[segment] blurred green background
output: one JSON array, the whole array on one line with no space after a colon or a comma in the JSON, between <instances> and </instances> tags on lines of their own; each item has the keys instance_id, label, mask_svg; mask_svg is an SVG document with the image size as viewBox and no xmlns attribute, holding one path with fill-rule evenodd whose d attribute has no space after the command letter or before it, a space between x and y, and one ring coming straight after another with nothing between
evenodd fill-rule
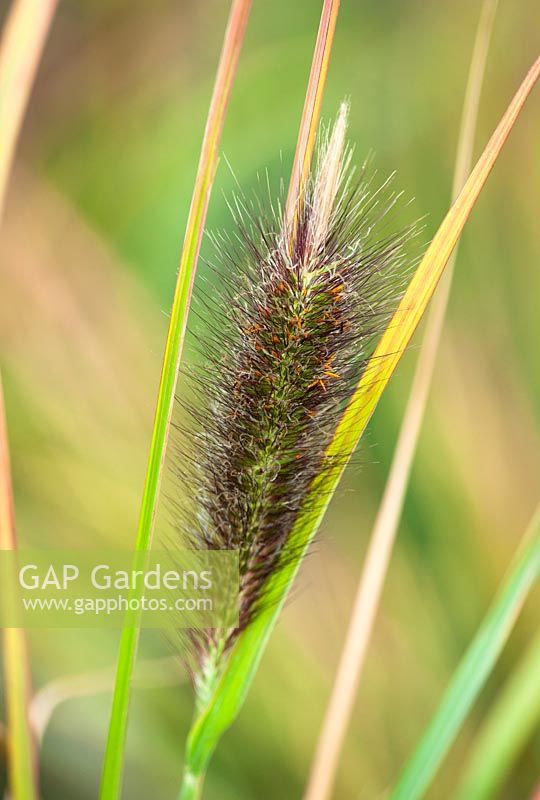
<instances>
[{"instance_id":1,"label":"blurred green background","mask_svg":"<svg viewBox=\"0 0 540 800\"><path fill-rule=\"evenodd\" d=\"M167 320L201 138L228 9L226 0L62 0L28 111L0 242L0 343L12 453L18 530L22 545L69 547L133 542ZM340 800L382 798L410 753L494 593L540 495L539 255L540 99L537 90L518 123L463 235L447 324L398 540L334 794ZM385 481L414 366L418 337L396 374L369 428L357 467L349 471L269 647L243 713L216 753L207 781L206 800L300 798L335 671L365 548ZM415 200L415 214L426 215L426 239L433 234L448 205L460 113L480 5L476 0L343 0L322 113L329 119L344 96L351 100L351 138L359 161L372 150L381 176L397 169L397 185ZM274 187L289 174L320 8L317 0L255 0L221 147L242 187L249 191L267 168ZM92 800L96 799L117 644L114 632L56 631L31 633L33 679L40 692L34 709L38 725L45 725L41 754L43 800ZM167 644L154 634L142 637L140 679L133 698L124 796L130 800L176 797L184 742L192 711L192 694L179 659L171 659ZM539 48L537 0L500 0L481 105L476 152L482 147ZM479 726L538 624L539 596L529 601L501 660L428 796L450 799ZM539 730L524 749L500 796L508 800L530 799L540 778ZM222 158L208 216L209 229L230 226L226 200L236 181ZM160 523L165 529L171 511L164 502ZM49 683L84 673L76 682Z\"/></svg>"}]
</instances>

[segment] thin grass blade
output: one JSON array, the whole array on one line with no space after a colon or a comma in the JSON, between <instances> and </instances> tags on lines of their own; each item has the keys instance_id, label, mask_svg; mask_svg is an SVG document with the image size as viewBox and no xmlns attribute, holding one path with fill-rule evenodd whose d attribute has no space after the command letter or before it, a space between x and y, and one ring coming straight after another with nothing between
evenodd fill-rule
<instances>
[{"instance_id":1,"label":"thin grass blade","mask_svg":"<svg viewBox=\"0 0 540 800\"><path fill-rule=\"evenodd\" d=\"M160 488L178 371L186 330L188 313L208 204L217 164L219 141L251 6L251 0L234 0L230 13L204 136L183 246L164 355L153 430L136 540L136 551L142 552L150 549ZM115 800L120 794L131 680L138 642L138 628L126 627L122 632L109 730L105 753L100 796L102 800Z\"/></svg>"},{"instance_id":2,"label":"thin grass blade","mask_svg":"<svg viewBox=\"0 0 540 800\"><path fill-rule=\"evenodd\" d=\"M292 234L294 237L294 222L298 215L298 208L310 170L319 122L322 101L339 8L340 0L324 0L319 27L310 73L293 165L286 204L285 223L287 227L292 227Z\"/></svg>"},{"instance_id":3,"label":"thin grass blade","mask_svg":"<svg viewBox=\"0 0 540 800\"><path fill-rule=\"evenodd\" d=\"M536 513L525 536L525 540L494 602L456 671L438 709L391 795L389 800L417 800L422 797L454 740L471 707L490 674L505 644L527 596L540 576L540 508Z\"/></svg>"},{"instance_id":4,"label":"thin grass blade","mask_svg":"<svg viewBox=\"0 0 540 800\"><path fill-rule=\"evenodd\" d=\"M306 551L318 528L348 460L352 455L381 395L413 334L434 290L469 215L529 94L540 74L540 57L528 73L500 122L465 186L445 218L426 253L376 350L338 426L328 454L336 457L341 468L332 470L313 483L310 495L323 500L306 504L312 511L299 517L291 532L290 546L295 555ZM209 702L195 721L188 740L187 759L195 774L202 773L220 737L235 719L244 701L259 664L266 645L297 572L301 559L288 559L276 579L269 579L264 610L239 638L231 651L227 665Z\"/></svg>"},{"instance_id":5,"label":"thin grass blade","mask_svg":"<svg viewBox=\"0 0 540 800\"><path fill-rule=\"evenodd\" d=\"M538 634L532 641L495 701L472 746L468 763L456 793L456 800L487 800L496 796L534 731L537 729L540 718L540 637Z\"/></svg>"},{"instance_id":6,"label":"thin grass blade","mask_svg":"<svg viewBox=\"0 0 540 800\"><path fill-rule=\"evenodd\" d=\"M29 704L31 688L30 673L25 630L16 628L4 628L3 635L4 687L7 716L7 740L9 785L12 800L38 800L37 764L36 748L29 721ZM5 418L2 382L0 376L0 550L15 550L17 546L8 442Z\"/></svg>"},{"instance_id":7,"label":"thin grass blade","mask_svg":"<svg viewBox=\"0 0 540 800\"><path fill-rule=\"evenodd\" d=\"M56 0L17 0L12 5L3 30L0 45L0 225L2 218L8 181L11 170L17 142L34 79L56 6ZM28 709L31 692L30 670L25 632L21 629L3 629L4 688L7 717L8 768L11 797L15 800L33 800L38 797L37 760L35 742L31 732ZM17 548L9 454L2 383L0 376L0 550L13 550Z\"/></svg>"},{"instance_id":8,"label":"thin grass blade","mask_svg":"<svg viewBox=\"0 0 540 800\"><path fill-rule=\"evenodd\" d=\"M457 252L456 246L434 298L410 394L385 488L370 540L340 661L319 738L305 794L305 800L324 800L331 795L339 760L356 697L371 634L393 546L424 414L449 295L453 268ZM484 0L470 66L457 151L452 194L453 199L463 186L470 170L480 95L489 44L498 0Z\"/></svg>"},{"instance_id":9,"label":"thin grass blade","mask_svg":"<svg viewBox=\"0 0 540 800\"><path fill-rule=\"evenodd\" d=\"M12 5L2 33L0 48L0 220L2 217L6 190L17 141L38 65L57 4L57 0L15 0Z\"/></svg>"}]
</instances>

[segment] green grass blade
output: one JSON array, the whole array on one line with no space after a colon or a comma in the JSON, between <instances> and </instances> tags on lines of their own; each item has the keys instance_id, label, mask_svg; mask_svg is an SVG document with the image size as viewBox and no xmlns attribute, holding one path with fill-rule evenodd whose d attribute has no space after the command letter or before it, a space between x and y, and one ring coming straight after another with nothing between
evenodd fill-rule
<instances>
[{"instance_id":1,"label":"green grass blade","mask_svg":"<svg viewBox=\"0 0 540 800\"><path fill-rule=\"evenodd\" d=\"M540 57L526 76L461 192L445 218L426 253L376 350L338 427L329 449L330 456L337 456L340 468L324 474L313 484L306 507L312 510L298 518L291 532L290 543L294 554L304 553L315 535L344 469L346 460L352 455L385 387L398 363L426 307L470 213L527 97L540 74ZM203 772L220 737L235 719L246 696L275 623L298 570L301 558L287 559L279 574L269 579L265 609L240 637L231 651L228 662L207 705L195 720L188 739L186 762L190 771L196 775Z\"/></svg>"},{"instance_id":2,"label":"green grass blade","mask_svg":"<svg viewBox=\"0 0 540 800\"><path fill-rule=\"evenodd\" d=\"M320 732L303 800L325 800L330 797L355 702L398 527L427 402L450 291L453 267L457 252L456 245L431 307L410 393L403 418L386 484L370 538L336 675ZM470 65L455 163L452 196L454 200L470 173L478 109L486 62L497 4L497 0L484 0Z\"/></svg>"},{"instance_id":3,"label":"green grass blade","mask_svg":"<svg viewBox=\"0 0 540 800\"><path fill-rule=\"evenodd\" d=\"M417 800L423 796L436 771L457 735L466 716L490 674L507 640L524 601L540 574L540 510L535 516L526 535L524 546L520 550L494 602L456 671L438 709L391 795L389 800Z\"/></svg>"},{"instance_id":4,"label":"green grass blade","mask_svg":"<svg viewBox=\"0 0 540 800\"><path fill-rule=\"evenodd\" d=\"M540 720L540 637L538 634L532 641L516 668L501 691L480 730L473 745L468 764L456 793L456 800L485 800L495 797Z\"/></svg>"},{"instance_id":5,"label":"green grass blade","mask_svg":"<svg viewBox=\"0 0 540 800\"><path fill-rule=\"evenodd\" d=\"M233 0L209 112L186 230L166 343L147 469L136 540L136 551L141 552L150 549L157 506L178 371L183 345L192 290L209 199L218 159L218 148L225 115L251 5L251 0ZM131 681L139 635L138 628L126 627L122 632L109 729L105 753L100 798L104 800L115 800L120 794Z\"/></svg>"},{"instance_id":6,"label":"green grass blade","mask_svg":"<svg viewBox=\"0 0 540 800\"><path fill-rule=\"evenodd\" d=\"M9 788L12 800L38 800L37 766L35 743L29 723L30 673L25 630L7 627L3 632L4 689L7 718L7 741ZM9 453L5 420L3 390L0 376L0 550L14 550L17 546L15 527Z\"/></svg>"}]
</instances>

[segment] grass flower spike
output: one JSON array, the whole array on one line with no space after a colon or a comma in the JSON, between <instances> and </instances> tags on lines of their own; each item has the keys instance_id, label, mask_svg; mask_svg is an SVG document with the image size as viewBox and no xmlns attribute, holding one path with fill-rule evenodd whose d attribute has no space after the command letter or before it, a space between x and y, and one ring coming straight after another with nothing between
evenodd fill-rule
<instances>
[{"instance_id":1,"label":"grass flower spike","mask_svg":"<svg viewBox=\"0 0 540 800\"><path fill-rule=\"evenodd\" d=\"M237 229L234 237L216 240L224 263L221 300L210 302L216 339L203 344L205 360L197 377L197 398L189 408L196 425L180 446L178 477L189 485L190 505L182 512L179 525L192 547L238 551L240 569L240 627L226 632L204 631L196 642L196 684L202 705L218 679L224 654L269 601L266 582L292 560L300 560L302 553L290 545L289 536L296 518L304 508L315 477L336 467L338 459L326 455L335 428L367 362L374 340L383 330L399 286L408 241L415 231L414 225L389 235L385 230L386 216L398 200L389 180L376 190L364 169L357 180L349 169L350 155L345 146L348 108L343 104L332 131L323 132L316 165L308 181L296 218L294 238L278 210L265 216L238 200L234 213ZM184 464L193 465L188 476Z\"/></svg>"},{"instance_id":2,"label":"grass flower spike","mask_svg":"<svg viewBox=\"0 0 540 800\"><path fill-rule=\"evenodd\" d=\"M205 364L197 382L200 389L192 413L198 423L184 461L197 462L191 479L196 513L185 514L190 542L197 547L238 551L240 566L240 628L228 634L227 646L252 619L265 599L265 581L288 559L298 555L287 551L287 537L317 474L333 467L325 453L338 419L364 367L375 335L381 332L396 291L396 277L404 260L404 245L414 228L382 238L373 230L396 201L388 183L375 192L364 177L352 189L346 168L350 159L344 147L348 108L343 104L331 134L324 135L316 169L307 186L292 247L288 229L277 212L264 220L238 202L235 214L239 227L236 240L221 238L218 244L227 264L223 271L224 295L212 310L213 321L218 320L219 340L205 345Z\"/></svg>"}]
</instances>

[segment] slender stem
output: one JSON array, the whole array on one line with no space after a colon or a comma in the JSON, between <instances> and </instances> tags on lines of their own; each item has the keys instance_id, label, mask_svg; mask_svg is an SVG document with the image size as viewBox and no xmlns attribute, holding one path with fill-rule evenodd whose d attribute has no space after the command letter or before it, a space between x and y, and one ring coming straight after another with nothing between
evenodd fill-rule
<instances>
[{"instance_id":1,"label":"slender stem","mask_svg":"<svg viewBox=\"0 0 540 800\"><path fill-rule=\"evenodd\" d=\"M446 273L434 299L408 402L388 478L372 533L343 649L317 746L305 795L305 800L324 800L330 796L341 752L354 706L371 634L398 526L411 468L424 414L449 295L452 273L457 253L457 246L446 268ZM472 56L456 157L452 194L454 199L465 182L471 165L473 145L481 90L497 0L485 0L481 15Z\"/></svg>"},{"instance_id":2,"label":"slender stem","mask_svg":"<svg viewBox=\"0 0 540 800\"><path fill-rule=\"evenodd\" d=\"M31 691L30 668L25 630L16 628L5 628L3 632L3 652L5 700L7 712L7 739L9 784L12 800L37 800L39 794L36 745L29 721L29 702ZM0 550L13 550L17 549L9 452L5 419L2 381L0 376Z\"/></svg>"},{"instance_id":3,"label":"slender stem","mask_svg":"<svg viewBox=\"0 0 540 800\"><path fill-rule=\"evenodd\" d=\"M203 141L198 170L192 198L177 280L165 350L146 475L136 540L136 550L141 553L150 549L151 545L173 405L178 370L184 342L192 290L210 195L218 159L218 148L226 111L251 6L251 0L234 0L231 7ZM121 637L116 681L104 762L100 798L104 800L115 800L120 796L131 681L139 637L139 628L132 625L124 628Z\"/></svg>"},{"instance_id":4,"label":"slender stem","mask_svg":"<svg viewBox=\"0 0 540 800\"><path fill-rule=\"evenodd\" d=\"M340 0L324 0L318 33L315 46L298 137L285 211L285 227L293 240L295 236L296 221L303 193L310 170L320 115L322 101L339 8Z\"/></svg>"},{"instance_id":5,"label":"slender stem","mask_svg":"<svg viewBox=\"0 0 540 800\"><path fill-rule=\"evenodd\" d=\"M25 112L39 62L58 0L15 0L12 5L2 33L0 45L0 221L2 216L8 179L10 174L16 146Z\"/></svg>"},{"instance_id":6,"label":"slender stem","mask_svg":"<svg viewBox=\"0 0 540 800\"><path fill-rule=\"evenodd\" d=\"M196 700L194 717L186 742L183 774L179 800L195 800L201 796L207 767L214 749L208 748L204 759L197 759L192 745L192 736L211 699L216 687L219 676L219 662L223 655L224 640L222 639L209 654L199 675L199 680L196 686Z\"/></svg>"},{"instance_id":7,"label":"slender stem","mask_svg":"<svg viewBox=\"0 0 540 800\"><path fill-rule=\"evenodd\" d=\"M0 550L13 550L17 548L17 541L15 529L14 507L11 477L11 472L4 399L2 378L0 373Z\"/></svg>"},{"instance_id":8,"label":"slender stem","mask_svg":"<svg viewBox=\"0 0 540 800\"><path fill-rule=\"evenodd\" d=\"M182 783L182 784L179 796L179 800L199 800L202 796L202 791L204 779L204 775L201 773L196 774L185 768Z\"/></svg>"},{"instance_id":9,"label":"slender stem","mask_svg":"<svg viewBox=\"0 0 540 800\"><path fill-rule=\"evenodd\" d=\"M40 58L58 0L14 0L3 30L0 45L0 225L2 219L7 187L19 134ZM34 800L39 796L36 746L30 727L28 711L31 688L30 669L25 631L21 629L4 629L3 636L4 688L7 711L8 765L10 790L13 800ZM0 549L12 550L17 548L9 453L1 376L0 377Z\"/></svg>"}]
</instances>

